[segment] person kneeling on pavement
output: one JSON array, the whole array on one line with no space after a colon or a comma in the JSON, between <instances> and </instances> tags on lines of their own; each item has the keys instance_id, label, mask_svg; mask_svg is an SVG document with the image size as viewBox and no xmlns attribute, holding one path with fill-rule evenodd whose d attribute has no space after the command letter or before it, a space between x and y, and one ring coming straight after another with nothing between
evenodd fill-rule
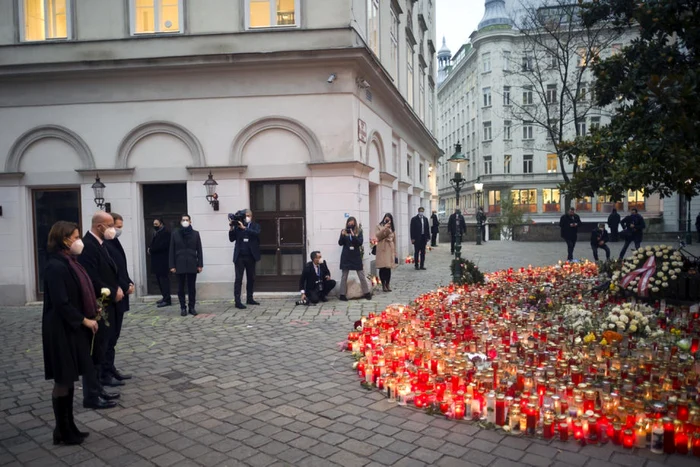
<instances>
[{"instance_id":1,"label":"person kneeling on pavement","mask_svg":"<svg viewBox=\"0 0 700 467\"><path fill-rule=\"evenodd\" d=\"M336 281L331 279L331 275L326 263L319 251L314 251L310 253L311 261L306 264L301 275L300 282L301 301L308 305L311 304L316 304L320 301L327 302L327 295L336 285Z\"/></svg>"},{"instance_id":2,"label":"person kneeling on pavement","mask_svg":"<svg viewBox=\"0 0 700 467\"><path fill-rule=\"evenodd\" d=\"M605 229L605 224L599 224L592 232L590 241L593 254L595 261L599 261L598 252L599 248L605 251L606 255L606 260L610 260L610 250L607 245L609 238L607 231Z\"/></svg>"}]
</instances>

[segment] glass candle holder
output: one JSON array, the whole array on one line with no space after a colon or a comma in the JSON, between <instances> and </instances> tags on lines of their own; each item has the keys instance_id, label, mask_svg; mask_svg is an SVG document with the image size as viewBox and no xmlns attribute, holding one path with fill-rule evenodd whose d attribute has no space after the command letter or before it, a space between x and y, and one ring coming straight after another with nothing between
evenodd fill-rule
<instances>
[{"instance_id":1,"label":"glass candle holder","mask_svg":"<svg viewBox=\"0 0 700 467\"><path fill-rule=\"evenodd\" d=\"M675 451L675 432L673 420L669 418L663 418L663 428L664 432L663 439L663 452L666 454L673 454Z\"/></svg>"},{"instance_id":2,"label":"glass candle holder","mask_svg":"<svg viewBox=\"0 0 700 467\"><path fill-rule=\"evenodd\" d=\"M626 429L623 433L623 447L626 449L631 449L634 447L635 441L635 435L632 429Z\"/></svg>"}]
</instances>

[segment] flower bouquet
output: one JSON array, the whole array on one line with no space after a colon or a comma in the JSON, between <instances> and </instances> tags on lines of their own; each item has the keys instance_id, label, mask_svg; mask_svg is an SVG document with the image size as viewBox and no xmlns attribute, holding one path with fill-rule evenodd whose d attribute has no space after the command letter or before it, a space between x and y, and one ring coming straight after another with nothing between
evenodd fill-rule
<instances>
[{"instance_id":1,"label":"flower bouquet","mask_svg":"<svg viewBox=\"0 0 700 467\"><path fill-rule=\"evenodd\" d=\"M412 264L414 263L414 259L412 255L411 257L410 255L405 258L405 264Z\"/></svg>"},{"instance_id":2,"label":"flower bouquet","mask_svg":"<svg viewBox=\"0 0 700 467\"><path fill-rule=\"evenodd\" d=\"M615 289L619 289L631 294L641 297L673 295L678 277L682 270L683 263L681 253L666 245L653 245L644 247L634 251L631 257L627 258L623 263L620 270L613 273L612 278L612 283Z\"/></svg>"},{"instance_id":3,"label":"flower bouquet","mask_svg":"<svg viewBox=\"0 0 700 467\"><path fill-rule=\"evenodd\" d=\"M643 336L647 336L651 334L652 330L650 326L655 314L653 308L647 305L639 303L634 304L628 302L613 307L605 318L602 324L602 331L613 331L622 334L637 334Z\"/></svg>"},{"instance_id":4,"label":"flower bouquet","mask_svg":"<svg viewBox=\"0 0 700 467\"><path fill-rule=\"evenodd\" d=\"M484 283L484 275L478 268L476 264L464 258L457 259L453 259L451 266L451 271L453 278L459 267L460 274L459 275L460 279L457 281L457 285L474 284L480 284Z\"/></svg>"},{"instance_id":5,"label":"flower bouquet","mask_svg":"<svg viewBox=\"0 0 700 467\"><path fill-rule=\"evenodd\" d=\"M109 288L102 288L100 297L97 299L98 309L96 317L96 321L100 322L107 327L111 326L108 320L107 314L103 312L106 306L108 305L111 292ZM93 334L91 345L90 355L93 354L95 334Z\"/></svg>"}]
</instances>

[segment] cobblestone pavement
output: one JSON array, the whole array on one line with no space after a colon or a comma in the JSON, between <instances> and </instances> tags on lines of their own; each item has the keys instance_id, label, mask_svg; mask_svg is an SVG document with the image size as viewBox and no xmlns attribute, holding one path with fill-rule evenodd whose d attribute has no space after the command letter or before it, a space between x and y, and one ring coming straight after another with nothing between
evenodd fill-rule
<instances>
[{"instance_id":1,"label":"cobblestone pavement","mask_svg":"<svg viewBox=\"0 0 700 467\"><path fill-rule=\"evenodd\" d=\"M613 446L594 447L509 436L482 429L468 422L455 422L389 403L380 393L363 391L351 367L351 355L338 352L338 344L345 339L352 322L361 315L395 302L407 302L417 295L449 281L449 247L442 246L428 253L425 272L403 264L394 274L392 294L377 293L372 301L339 302L335 300L317 307L295 307L293 299L261 299L263 305L240 311L227 302L201 302L198 317L180 317L177 308L156 309L152 304L136 304L127 316L117 354L117 366L135 376L123 389L119 407L105 411L83 410L77 398L77 421L93 433L82 447L51 446L51 433L54 423L50 398L51 383L43 380L39 307L0 308L0 338L4 352L0 365L0 465L163 466L178 465L231 466L242 465L347 466L382 465L415 466L427 465L454 466L568 465L598 467L612 466L699 465L697 459L623 450ZM465 256L476 259L484 270L555 263L565 252L565 245L490 242L482 246L464 245ZM590 256L587 243L577 252Z\"/></svg>"}]
</instances>

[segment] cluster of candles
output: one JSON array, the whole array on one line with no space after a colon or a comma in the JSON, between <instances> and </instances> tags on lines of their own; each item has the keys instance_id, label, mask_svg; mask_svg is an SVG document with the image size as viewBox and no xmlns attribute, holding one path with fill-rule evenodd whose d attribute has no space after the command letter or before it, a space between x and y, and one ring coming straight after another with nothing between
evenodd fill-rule
<instances>
[{"instance_id":1,"label":"cluster of candles","mask_svg":"<svg viewBox=\"0 0 700 467\"><path fill-rule=\"evenodd\" d=\"M484 421L511 432L565 441L571 438L590 444L612 442L628 448L649 448L652 452L700 455L700 364L676 345L679 336L670 333L645 343L632 336L604 345L597 341L582 342L579 335L556 324L555 312L534 311L527 302L543 283L556 284L547 295L549 303L574 303L599 306L603 298L584 293L597 272L593 264L567 265L558 267L512 270L491 274L485 285L457 287L453 285L421 296L410 306L392 305L380 313L363 317L348 337L348 346L358 358L356 366L360 378L384 392L389 399L399 404L427 408L451 418ZM685 336L691 337L700 331L700 315L687 309L667 310L668 318L677 320L674 314L683 314Z\"/></svg>"}]
</instances>

